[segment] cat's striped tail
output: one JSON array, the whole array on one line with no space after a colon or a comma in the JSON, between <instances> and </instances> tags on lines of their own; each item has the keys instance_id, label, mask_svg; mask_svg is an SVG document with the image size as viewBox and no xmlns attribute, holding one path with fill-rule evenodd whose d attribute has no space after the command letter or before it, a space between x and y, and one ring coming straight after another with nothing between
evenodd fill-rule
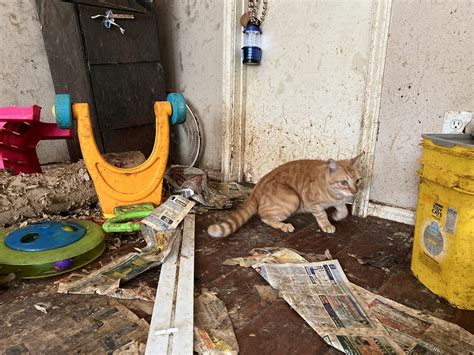
<instances>
[{"instance_id":1,"label":"cat's striped tail","mask_svg":"<svg viewBox=\"0 0 474 355\"><path fill-rule=\"evenodd\" d=\"M254 215L257 213L257 202L252 195L234 211L230 213L230 215L225 218L223 222L215 224L209 226L207 231L210 236L216 238L222 238L227 236L233 233L250 219Z\"/></svg>"}]
</instances>

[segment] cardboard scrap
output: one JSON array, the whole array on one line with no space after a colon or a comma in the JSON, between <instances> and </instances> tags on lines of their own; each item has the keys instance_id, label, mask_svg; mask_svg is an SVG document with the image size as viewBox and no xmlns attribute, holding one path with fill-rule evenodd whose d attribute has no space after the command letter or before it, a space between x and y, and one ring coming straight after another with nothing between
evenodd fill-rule
<instances>
[{"instance_id":1,"label":"cardboard scrap","mask_svg":"<svg viewBox=\"0 0 474 355\"><path fill-rule=\"evenodd\" d=\"M239 348L228 312L225 305L215 294L205 290L195 299L194 332L194 351L200 354L219 355L230 354L234 355L238 354Z\"/></svg>"}]
</instances>

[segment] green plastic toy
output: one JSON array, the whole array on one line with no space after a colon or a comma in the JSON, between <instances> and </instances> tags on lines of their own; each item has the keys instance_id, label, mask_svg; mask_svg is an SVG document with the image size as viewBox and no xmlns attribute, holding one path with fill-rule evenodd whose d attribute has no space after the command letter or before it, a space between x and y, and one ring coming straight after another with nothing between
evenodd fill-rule
<instances>
[{"instance_id":1,"label":"green plastic toy","mask_svg":"<svg viewBox=\"0 0 474 355\"><path fill-rule=\"evenodd\" d=\"M102 226L103 230L107 233L130 233L140 231L141 227L140 222L135 222L136 220L140 220L148 216L153 212L154 208L153 204L149 203L143 203L145 204L140 204L125 206L116 207L114 210L115 217L113 217L106 221Z\"/></svg>"}]
</instances>

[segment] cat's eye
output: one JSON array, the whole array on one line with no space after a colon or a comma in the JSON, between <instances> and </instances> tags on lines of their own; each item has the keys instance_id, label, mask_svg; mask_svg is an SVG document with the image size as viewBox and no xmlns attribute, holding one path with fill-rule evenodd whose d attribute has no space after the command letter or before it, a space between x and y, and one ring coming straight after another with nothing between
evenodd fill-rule
<instances>
[{"instance_id":1,"label":"cat's eye","mask_svg":"<svg viewBox=\"0 0 474 355\"><path fill-rule=\"evenodd\" d=\"M362 181L361 177L360 179L359 177L356 181L356 184L359 185Z\"/></svg>"},{"instance_id":2,"label":"cat's eye","mask_svg":"<svg viewBox=\"0 0 474 355\"><path fill-rule=\"evenodd\" d=\"M349 184L350 183L346 180L341 180L340 183L342 186L348 186Z\"/></svg>"}]
</instances>

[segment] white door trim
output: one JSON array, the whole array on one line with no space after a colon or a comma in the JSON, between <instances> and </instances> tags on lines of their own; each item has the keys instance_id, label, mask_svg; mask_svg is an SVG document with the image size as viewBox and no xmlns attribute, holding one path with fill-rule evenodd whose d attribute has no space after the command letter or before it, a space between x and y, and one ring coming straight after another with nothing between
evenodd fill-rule
<instances>
[{"instance_id":1,"label":"white door trim","mask_svg":"<svg viewBox=\"0 0 474 355\"><path fill-rule=\"evenodd\" d=\"M363 115L361 121L361 128L359 142L358 151L364 153L361 165L361 169L366 179L364 189L360 192L355 200L353 207L353 213L358 216L365 217L368 215L369 208L370 188L371 180L373 176L373 169L375 154L375 150L379 121L379 117L386 53L391 18L392 0L374 0L374 5L372 18L371 43L365 94Z\"/></svg>"},{"instance_id":2,"label":"white door trim","mask_svg":"<svg viewBox=\"0 0 474 355\"><path fill-rule=\"evenodd\" d=\"M240 45L242 38L240 28L240 17L243 12L245 0L224 0L223 53L223 71L222 75L223 85L223 114L222 129L223 133L222 148L222 162L221 166L222 174L223 181L242 181L243 175L245 104L246 71L241 62L240 55Z\"/></svg>"},{"instance_id":3,"label":"white door trim","mask_svg":"<svg viewBox=\"0 0 474 355\"><path fill-rule=\"evenodd\" d=\"M370 202L368 204L368 215L390 220L411 225L415 224L416 215L415 211L408 209L400 207L384 205Z\"/></svg>"}]
</instances>

